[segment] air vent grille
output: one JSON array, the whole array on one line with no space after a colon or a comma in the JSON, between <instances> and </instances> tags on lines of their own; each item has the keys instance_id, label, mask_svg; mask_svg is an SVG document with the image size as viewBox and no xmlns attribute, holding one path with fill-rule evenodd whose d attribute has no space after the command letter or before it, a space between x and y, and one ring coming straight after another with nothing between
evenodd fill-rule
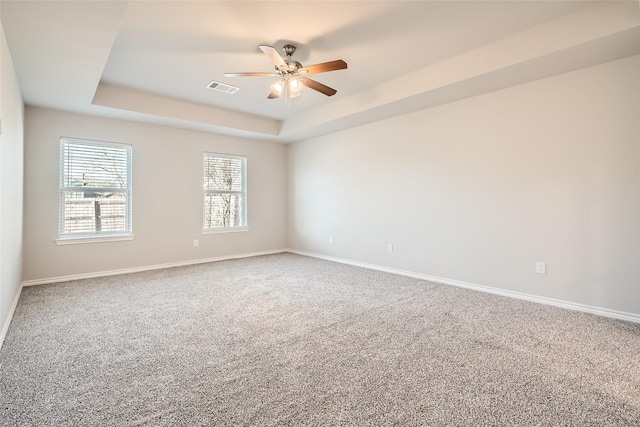
<instances>
[{"instance_id":1,"label":"air vent grille","mask_svg":"<svg viewBox=\"0 0 640 427\"><path fill-rule=\"evenodd\" d=\"M211 83L207 85L208 88L227 93L232 94L238 91L239 89L238 87L232 86L224 83L213 81Z\"/></svg>"}]
</instances>

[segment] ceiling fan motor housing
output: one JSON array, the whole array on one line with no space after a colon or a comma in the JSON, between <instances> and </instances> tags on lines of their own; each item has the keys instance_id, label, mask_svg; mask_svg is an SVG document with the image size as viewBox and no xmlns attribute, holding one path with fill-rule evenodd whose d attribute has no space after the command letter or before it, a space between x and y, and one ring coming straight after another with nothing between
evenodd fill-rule
<instances>
[{"instance_id":1,"label":"ceiling fan motor housing","mask_svg":"<svg viewBox=\"0 0 640 427\"><path fill-rule=\"evenodd\" d=\"M285 60L285 61L287 65L287 70L284 71L290 73L295 74L301 67L302 69L302 65L300 62L293 60L289 59Z\"/></svg>"}]
</instances>

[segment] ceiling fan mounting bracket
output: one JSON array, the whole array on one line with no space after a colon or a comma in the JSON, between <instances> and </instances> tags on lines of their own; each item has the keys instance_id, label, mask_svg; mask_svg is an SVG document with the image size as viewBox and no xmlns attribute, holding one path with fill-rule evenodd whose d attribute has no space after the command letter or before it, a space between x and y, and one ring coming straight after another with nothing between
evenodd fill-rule
<instances>
[{"instance_id":1,"label":"ceiling fan mounting bracket","mask_svg":"<svg viewBox=\"0 0 640 427\"><path fill-rule=\"evenodd\" d=\"M286 56L287 56L290 58L296 50L296 46L288 44L283 46L283 50Z\"/></svg>"}]
</instances>

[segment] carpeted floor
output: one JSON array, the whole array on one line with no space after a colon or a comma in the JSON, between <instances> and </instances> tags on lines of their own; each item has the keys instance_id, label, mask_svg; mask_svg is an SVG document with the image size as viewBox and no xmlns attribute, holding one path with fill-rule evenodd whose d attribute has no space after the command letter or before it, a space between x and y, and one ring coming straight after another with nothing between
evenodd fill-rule
<instances>
[{"instance_id":1,"label":"carpeted floor","mask_svg":"<svg viewBox=\"0 0 640 427\"><path fill-rule=\"evenodd\" d=\"M640 325L290 254L280 254L141 273L25 288L0 354L0 424L4 426L281 426L391 426L640 426Z\"/></svg>"}]
</instances>

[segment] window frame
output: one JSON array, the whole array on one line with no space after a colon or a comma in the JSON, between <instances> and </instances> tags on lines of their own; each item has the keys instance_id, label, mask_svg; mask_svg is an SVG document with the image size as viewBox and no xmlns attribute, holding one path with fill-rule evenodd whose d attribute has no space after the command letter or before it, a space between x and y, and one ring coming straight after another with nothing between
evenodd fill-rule
<instances>
[{"instance_id":1,"label":"window frame","mask_svg":"<svg viewBox=\"0 0 640 427\"><path fill-rule=\"evenodd\" d=\"M121 240L133 240L134 236L133 231L132 198L133 189L132 182L132 171L133 147L129 144L94 140L84 138L64 137L60 138L59 169L59 197L58 238L54 241L59 245L102 242ZM125 188L111 187L65 186L65 166L69 166L65 154L65 147L71 144L82 145L89 147L103 147L125 151L126 165L126 171ZM105 192L124 193L125 207L124 230L100 232L65 232L65 194L72 192L86 193L91 192Z\"/></svg>"},{"instance_id":2,"label":"window frame","mask_svg":"<svg viewBox=\"0 0 640 427\"><path fill-rule=\"evenodd\" d=\"M203 192L202 197L202 233L207 234L222 233L241 232L249 230L248 213L248 189L247 180L248 161L246 156L241 155L204 151L202 158L202 188ZM207 204L206 199L209 194L237 194L241 195L242 203L241 210L242 214L243 224L238 226L227 226L207 227L206 220L207 216L206 209ZM242 183L240 191L228 190L215 190L207 189L204 175L206 162L208 157L224 159L241 160L241 169Z\"/></svg>"}]
</instances>

